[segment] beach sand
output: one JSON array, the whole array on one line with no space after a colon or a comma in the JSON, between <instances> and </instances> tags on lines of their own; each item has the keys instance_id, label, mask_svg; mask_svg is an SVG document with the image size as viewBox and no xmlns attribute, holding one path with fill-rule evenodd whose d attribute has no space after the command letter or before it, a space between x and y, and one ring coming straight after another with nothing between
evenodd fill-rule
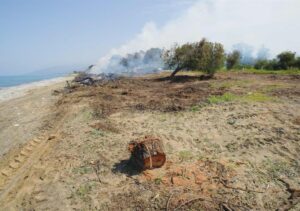
<instances>
[{"instance_id":1,"label":"beach sand","mask_svg":"<svg viewBox=\"0 0 300 211\"><path fill-rule=\"evenodd\" d=\"M56 89L64 87L65 81L73 79L70 77L61 77L57 78L13 87L0 90L0 157L11 149L23 143L27 140L39 133L43 125L45 125L47 121L47 117L51 112L52 107L55 102L57 97L52 95L51 92Z\"/></svg>"},{"instance_id":2,"label":"beach sand","mask_svg":"<svg viewBox=\"0 0 300 211\"><path fill-rule=\"evenodd\" d=\"M6 101L23 96L40 87L43 88L49 86L54 85L58 83L63 82L63 83L67 80L69 80L73 77L58 77L52 79L44 80L36 82L29 83L11 87L0 88L0 103Z\"/></svg>"}]
</instances>

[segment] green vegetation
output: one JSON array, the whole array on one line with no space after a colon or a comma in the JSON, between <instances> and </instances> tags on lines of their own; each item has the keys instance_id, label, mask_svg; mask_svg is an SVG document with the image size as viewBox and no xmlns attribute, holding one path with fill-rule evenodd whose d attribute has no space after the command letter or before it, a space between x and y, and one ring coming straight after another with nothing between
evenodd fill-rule
<instances>
[{"instance_id":1,"label":"green vegetation","mask_svg":"<svg viewBox=\"0 0 300 211\"><path fill-rule=\"evenodd\" d=\"M285 88L289 88L290 86L287 84L283 84L279 83L281 84L274 84L266 85L260 90L264 93L267 93L272 92L272 91L281 89Z\"/></svg>"},{"instance_id":2,"label":"green vegetation","mask_svg":"<svg viewBox=\"0 0 300 211\"><path fill-rule=\"evenodd\" d=\"M283 161L266 159L263 163L264 167L267 171L269 176L270 176L275 179L278 178L282 176L293 177L296 175L293 168L292 168L291 164L288 163Z\"/></svg>"},{"instance_id":3,"label":"green vegetation","mask_svg":"<svg viewBox=\"0 0 300 211\"><path fill-rule=\"evenodd\" d=\"M260 69L262 70L254 69L244 69L246 70L241 71L245 73L262 74L267 74L284 75L296 75L300 74L300 70L293 69L289 70L272 70ZM236 70L234 71L238 71L240 70Z\"/></svg>"},{"instance_id":4,"label":"green vegetation","mask_svg":"<svg viewBox=\"0 0 300 211\"><path fill-rule=\"evenodd\" d=\"M84 118L84 119L89 120L93 118L92 112L90 110L84 109L86 110L83 110L82 114Z\"/></svg>"},{"instance_id":5,"label":"green vegetation","mask_svg":"<svg viewBox=\"0 0 300 211\"><path fill-rule=\"evenodd\" d=\"M238 101L247 102L261 102L274 101L275 99L275 98L259 92L255 92L253 93L249 93L245 95L237 95L230 93L223 93L225 94L218 96L214 96L216 95L211 96L207 99L209 104L218 104L226 102Z\"/></svg>"},{"instance_id":6,"label":"green vegetation","mask_svg":"<svg viewBox=\"0 0 300 211\"><path fill-rule=\"evenodd\" d=\"M208 102L211 104L217 104L227 102L233 101L237 99L237 96L231 93L225 93L225 94L218 96L214 96L216 95L211 96L208 98Z\"/></svg>"},{"instance_id":7,"label":"green vegetation","mask_svg":"<svg viewBox=\"0 0 300 211\"><path fill-rule=\"evenodd\" d=\"M76 195L80 197L81 199L85 201L89 201L90 199L89 195L93 188L94 186L95 188L96 184L95 182L88 182L88 183L81 185L80 186L76 191Z\"/></svg>"},{"instance_id":8,"label":"green vegetation","mask_svg":"<svg viewBox=\"0 0 300 211\"><path fill-rule=\"evenodd\" d=\"M242 102L243 101L254 102L262 102L273 101L274 99L274 98L262 93L256 92L254 93L250 93L241 97Z\"/></svg>"},{"instance_id":9,"label":"green vegetation","mask_svg":"<svg viewBox=\"0 0 300 211\"><path fill-rule=\"evenodd\" d=\"M156 185L160 185L162 182L162 178L156 178L155 177L154 182Z\"/></svg>"},{"instance_id":10,"label":"green vegetation","mask_svg":"<svg viewBox=\"0 0 300 211\"><path fill-rule=\"evenodd\" d=\"M296 52L286 51L277 55L276 59L268 60L265 59L261 60L257 60L255 64L254 63L254 68L256 69L279 70L283 70L300 69L300 57L296 57Z\"/></svg>"},{"instance_id":11,"label":"green vegetation","mask_svg":"<svg viewBox=\"0 0 300 211\"><path fill-rule=\"evenodd\" d=\"M182 161L180 162L192 160L193 156L192 152L190 151L184 150L186 151L180 151L179 154L179 159Z\"/></svg>"},{"instance_id":12,"label":"green vegetation","mask_svg":"<svg viewBox=\"0 0 300 211\"><path fill-rule=\"evenodd\" d=\"M190 111L195 112L200 111L201 107L202 106L196 105L194 107L193 105L190 109Z\"/></svg>"},{"instance_id":13,"label":"green vegetation","mask_svg":"<svg viewBox=\"0 0 300 211\"><path fill-rule=\"evenodd\" d=\"M166 65L170 68L176 69L172 72L171 77L174 77L179 71L184 70L201 70L210 76L213 76L216 71L224 66L225 55L223 45L219 43L208 42L206 39L202 39L200 42L192 43L188 43L181 46L176 45L172 48L164 52L163 57Z\"/></svg>"},{"instance_id":14,"label":"green vegetation","mask_svg":"<svg viewBox=\"0 0 300 211\"><path fill-rule=\"evenodd\" d=\"M104 135L105 134L101 131L96 129L94 129L91 131L91 135L96 138L99 137L103 137Z\"/></svg>"},{"instance_id":15,"label":"green vegetation","mask_svg":"<svg viewBox=\"0 0 300 211\"><path fill-rule=\"evenodd\" d=\"M237 50L233 51L234 52L228 54L227 56L226 63L226 67L229 71L230 70L239 66L240 65L241 53L238 51Z\"/></svg>"},{"instance_id":16,"label":"green vegetation","mask_svg":"<svg viewBox=\"0 0 300 211\"><path fill-rule=\"evenodd\" d=\"M262 74L300 74L300 56L297 57L295 52L285 51L277 55L276 58L268 60L267 57L262 57L257 59L251 58L246 61L244 56L240 51L236 50L226 55L222 44L210 42L203 38L200 42L191 43L187 43L180 46L175 44L171 49L165 50L162 56L166 67L170 68L174 70L171 75L172 78L180 71L191 71L200 70L212 77L216 71L224 69L225 66L227 70L239 69L249 73Z\"/></svg>"},{"instance_id":17,"label":"green vegetation","mask_svg":"<svg viewBox=\"0 0 300 211\"><path fill-rule=\"evenodd\" d=\"M93 171L92 167L88 166L83 166L75 168L72 170L73 173L82 175L84 174L88 174L92 172L93 172Z\"/></svg>"}]
</instances>

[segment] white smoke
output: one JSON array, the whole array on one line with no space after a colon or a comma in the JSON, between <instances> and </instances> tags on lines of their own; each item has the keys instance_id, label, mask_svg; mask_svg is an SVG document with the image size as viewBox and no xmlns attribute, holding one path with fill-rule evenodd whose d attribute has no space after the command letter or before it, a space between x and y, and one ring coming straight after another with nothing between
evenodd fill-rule
<instances>
[{"instance_id":1,"label":"white smoke","mask_svg":"<svg viewBox=\"0 0 300 211\"><path fill-rule=\"evenodd\" d=\"M105 56L101 58L93 69L93 72L115 72L115 69L109 69L114 61L113 56L117 55L123 57L130 53L138 52L152 48L167 48L176 43L195 42L205 37L211 41L222 42L226 49L232 49L232 46L237 43L246 43L254 48L252 53L259 51L262 46L267 46L270 50L270 54L273 56L281 51L286 50L300 51L300 43L297 36L300 32L300 15L299 11L300 5L300 0L203 0L199 0L182 13L175 19L169 21L161 27L157 27L154 22L146 23L142 31L131 40L120 47L113 49Z\"/></svg>"},{"instance_id":2,"label":"white smoke","mask_svg":"<svg viewBox=\"0 0 300 211\"><path fill-rule=\"evenodd\" d=\"M104 66L102 66L101 72L104 73L111 73L127 75L134 75L150 73L158 71L162 68L164 64L163 63L161 55L162 55L162 50L158 48L152 48L148 50L136 52L132 54L128 54L124 56L116 55L111 56L108 61L110 61Z\"/></svg>"}]
</instances>

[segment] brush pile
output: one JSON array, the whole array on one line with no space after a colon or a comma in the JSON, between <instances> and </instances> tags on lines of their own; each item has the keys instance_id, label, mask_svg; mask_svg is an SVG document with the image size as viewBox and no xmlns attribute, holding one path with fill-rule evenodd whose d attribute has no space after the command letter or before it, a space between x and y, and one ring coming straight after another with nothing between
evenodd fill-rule
<instances>
[{"instance_id":1,"label":"brush pile","mask_svg":"<svg viewBox=\"0 0 300 211\"><path fill-rule=\"evenodd\" d=\"M119 78L119 76L115 74L110 73L108 74L100 73L102 74L93 74L84 72L80 72L74 79L73 82L79 84L88 86L100 84L105 83L103 82L113 81Z\"/></svg>"}]
</instances>

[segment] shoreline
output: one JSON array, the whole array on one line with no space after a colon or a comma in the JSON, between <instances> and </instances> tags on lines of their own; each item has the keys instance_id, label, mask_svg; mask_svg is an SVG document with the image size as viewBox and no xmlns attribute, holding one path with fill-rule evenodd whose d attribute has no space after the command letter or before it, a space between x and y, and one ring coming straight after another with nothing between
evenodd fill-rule
<instances>
[{"instance_id":1,"label":"shoreline","mask_svg":"<svg viewBox=\"0 0 300 211\"><path fill-rule=\"evenodd\" d=\"M29 92L40 88L56 84L57 83L59 83L70 80L74 77L72 76L62 76L64 77L60 77L49 79L43 80L20 85L9 87L0 87L0 103L1 103L17 98L24 96Z\"/></svg>"},{"instance_id":2,"label":"shoreline","mask_svg":"<svg viewBox=\"0 0 300 211\"><path fill-rule=\"evenodd\" d=\"M38 135L43 127L50 121L54 103L56 102L57 96L52 95L52 90L60 89L65 86L65 81L73 79L73 76L65 76L67 77L62 77L25 84L0 90L0 158L5 154L27 142L29 140Z\"/></svg>"}]
</instances>

